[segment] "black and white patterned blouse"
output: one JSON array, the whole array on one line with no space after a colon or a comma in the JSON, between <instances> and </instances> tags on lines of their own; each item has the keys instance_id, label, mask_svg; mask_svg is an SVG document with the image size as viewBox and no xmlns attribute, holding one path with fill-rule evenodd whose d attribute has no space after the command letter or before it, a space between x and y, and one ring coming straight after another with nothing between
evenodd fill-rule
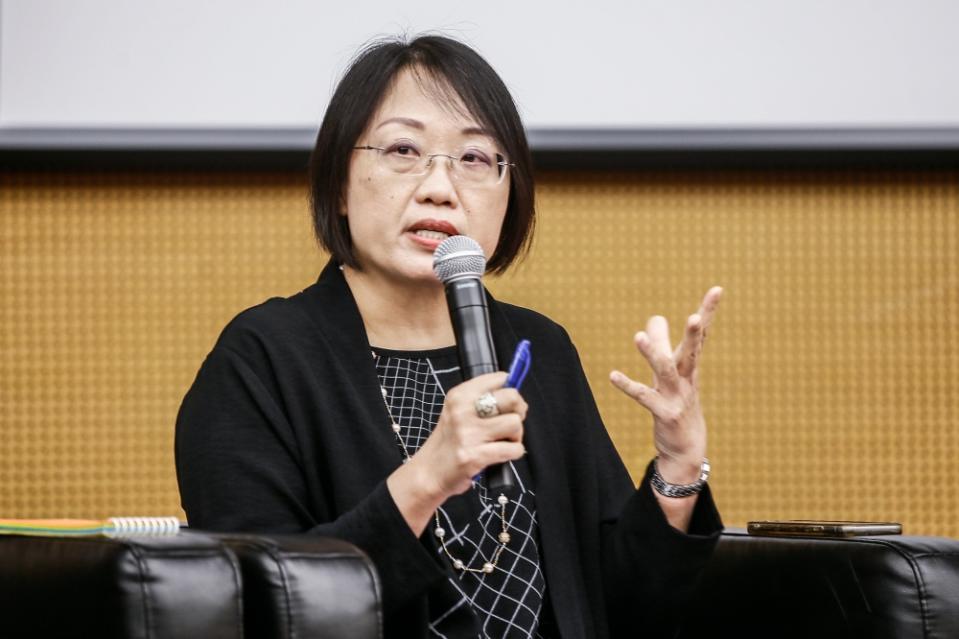
<instances>
[{"instance_id":1,"label":"black and white patterned blouse","mask_svg":"<svg viewBox=\"0 0 959 639\"><path fill-rule=\"evenodd\" d=\"M505 510L510 539L499 559L496 570L489 574L452 570L450 580L457 594L448 600L430 599L430 632L435 637L540 638L539 625L545 597L545 582L540 563L535 497L530 485L530 474L524 459L511 464L518 479L516 487L504 492L510 501ZM446 391L462 381L455 347L424 351L397 351L374 348L377 373L393 418L401 427L400 435L410 455L414 455L433 430L442 410ZM474 482L471 489L446 501L439 511L441 525L445 530L445 541L452 555L471 567L479 568L492 557L499 545L497 538L502 529L497 494L488 494L482 482ZM439 547L440 560L449 564L450 560ZM431 535L436 524L433 520L426 531ZM398 454L403 455L403 449L397 441Z\"/></svg>"}]
</instances>

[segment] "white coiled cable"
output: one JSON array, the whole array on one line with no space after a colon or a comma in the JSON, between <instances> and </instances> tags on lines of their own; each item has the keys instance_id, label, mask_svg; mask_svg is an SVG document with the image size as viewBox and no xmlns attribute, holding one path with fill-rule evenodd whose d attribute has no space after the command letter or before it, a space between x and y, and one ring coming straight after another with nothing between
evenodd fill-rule
<instances>
[{"instance_id":1,"label":"white coiled cable","mask_svg":"<svg viewBox=\"0 0 959 639\"><path fill-rule=\"evenodd\" d=\"M110 537L145 536L176 535L179 531L180 523L177 517L114 517L109 519L110 526L105 534Z\"/></svg>"}]
</instances>

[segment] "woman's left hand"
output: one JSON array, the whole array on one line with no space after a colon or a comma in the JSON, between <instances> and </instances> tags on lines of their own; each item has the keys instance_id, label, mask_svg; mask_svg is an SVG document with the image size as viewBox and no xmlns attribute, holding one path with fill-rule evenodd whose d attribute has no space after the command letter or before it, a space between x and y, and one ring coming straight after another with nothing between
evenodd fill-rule
<instances>
[{"instance_id":1,"label":"woman's left hand","mask_svg":"<svg viewBox=\"0 0 959 639\"><path fill-rule=\"evenodd\" d=\"M619 371L611 371L610 378L613 384L652 413L654 424L654 444L659 455L658 468L666 482L678 484L692 483L698 479L702 462L706 454L706 424L702 413L698 392L698 363L706 336L722 294L722 287L715 286L707 292L698 311L687 319L684 338L675 351L671 347L667 320L660 315L649 318L645 331L638 332L633 340L653 370L653 387L648 386L631 379Z\"/></svg>"}]
</instances>

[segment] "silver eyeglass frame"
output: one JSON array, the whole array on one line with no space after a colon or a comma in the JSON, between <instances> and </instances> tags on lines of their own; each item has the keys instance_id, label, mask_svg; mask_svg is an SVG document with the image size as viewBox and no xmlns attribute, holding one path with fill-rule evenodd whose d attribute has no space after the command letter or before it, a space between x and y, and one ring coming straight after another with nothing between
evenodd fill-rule
<instances>
[{"instance_id":1,"label":"silver eyeglass frame","mask_svg":"<svg viewBox=\"0 0 959 639\"><path fill-rule=\"evenodd\" d=\"M448 158L451 171L451 175L456 176L461 175L457 170L453 169L454 163L459 161L458 157L445 153L432 153L425 156L427 160L424 166L423 172L417 173L408 173L394 172L398 175L407 175L411 177L421 177L428 174L433 164L433 159L437 157L443 157ZM508 167L516 167L515 163L507 162L502 154L496 153L496 157L501 159L494 164L501 168L495 185L501 184L505 178ZM386 148L367 145L353 146L353 150L371 150L376 151L381 155L387 151ZM462 180L465 184L470 182Z\"/></svg>"}]
</instances>

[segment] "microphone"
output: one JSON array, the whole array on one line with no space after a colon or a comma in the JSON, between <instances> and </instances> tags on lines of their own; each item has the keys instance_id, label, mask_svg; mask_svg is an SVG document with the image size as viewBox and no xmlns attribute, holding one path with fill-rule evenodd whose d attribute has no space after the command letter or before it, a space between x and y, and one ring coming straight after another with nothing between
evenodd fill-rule
<instances>
[{"instance_id":1,"label":"microphone","mask_svg":"<svg viewBox=\"0 0 959 639\"><path fill-rule=\"evenodd\" d=\"M486 259L481 247L475 240L466 236L458 235L448 237L434 251L433 269L439 280L443 282L457 346L460 364L464 379L469 379L499 370L491 332L487 301L481 279L486 267ZM492 490L501 490L515 485L512 469L508 464L499 463L490 466L486 471L487 486Z\"/></svg>"}]
</instances>

